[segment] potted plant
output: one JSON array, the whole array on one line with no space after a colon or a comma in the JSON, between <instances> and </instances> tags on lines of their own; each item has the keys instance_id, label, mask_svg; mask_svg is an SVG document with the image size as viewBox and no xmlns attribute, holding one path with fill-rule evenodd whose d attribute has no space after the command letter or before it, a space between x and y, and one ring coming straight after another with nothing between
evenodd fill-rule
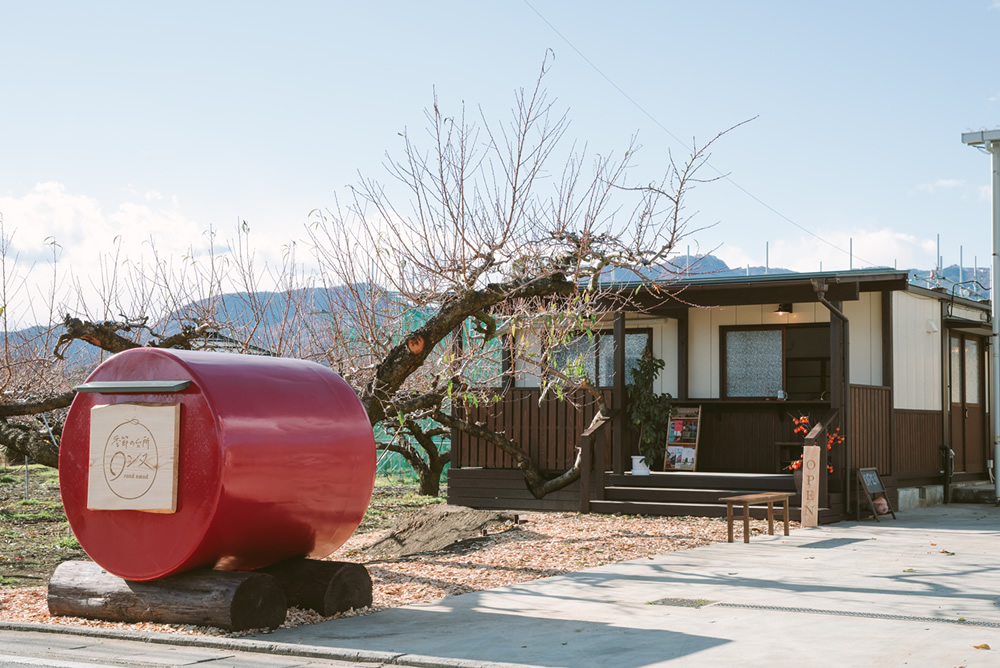
<instances>
[{"instance_id":1,"label":"potted plant","mask_svg":"<svg viewBox=\"0 0 1000 668\"><path fill-rule=\"evenodd\" d=\"M665 365L664 361L653 357L647 353L640 358L632 372L632 382L626 386L627 410L630 425L638 431L639 449L648 467L655 470L662 469L670 421L672 396L667 393L656 394L653 390L653 382Z\"/></svg>"}]
</instances>

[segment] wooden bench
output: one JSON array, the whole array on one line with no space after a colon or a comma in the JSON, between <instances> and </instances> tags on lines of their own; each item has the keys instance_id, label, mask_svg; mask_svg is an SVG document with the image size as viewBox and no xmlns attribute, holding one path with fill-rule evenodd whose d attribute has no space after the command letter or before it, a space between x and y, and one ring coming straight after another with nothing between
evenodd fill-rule
<instances>
[{"instance_id":1,"label":"wooden bench","mask_svg":"<svg viewBox=\"0 0 1000 668\"><path fill-rule=\"evenodd\" d=\"M750 542L749 525L749 506L767 503L768 535L774 535L774 503L779 500L784 502L782 517L784 521L784 535L789 536L789 500L792 494L785 492L766 492L741 495L719 498L720 502L727 502L728 543L734 542L733 521L734 517L733 508L734 504L740 503L743 507L743 535L745 544Z\"/></svg>"}]
</instances>

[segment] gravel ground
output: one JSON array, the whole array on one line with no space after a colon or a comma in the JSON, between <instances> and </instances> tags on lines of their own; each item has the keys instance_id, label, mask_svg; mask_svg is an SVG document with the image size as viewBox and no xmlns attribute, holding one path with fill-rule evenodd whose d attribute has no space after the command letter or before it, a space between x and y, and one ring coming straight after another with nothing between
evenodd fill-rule
<instances>
[{"instance_id":1,"label":"gravel ground","mask_svg":"<svg viewBox=\"0 0 1000 668\"><path fill-rule=\"evenodd\" d=\"M385 557L370 561L363 549L388 534L388 529L354 535L331 559L365 563L373 579L373 606L340 616L366 615L379 610L523 582L618 562L727 541L726 520L706 518L670 518L564 513L519 513L517 523L508 520L489 535L464 541L446 549L403 557ZM47 611L45 587L0 589L0 620L221 636L237 635L214 628L185 625L129 624L50 616ZM313 623L326 619L313 612L291 609L284 627ZM766 533L766 520L751 520L752 534Z\"/></svg>"}]
</instances>

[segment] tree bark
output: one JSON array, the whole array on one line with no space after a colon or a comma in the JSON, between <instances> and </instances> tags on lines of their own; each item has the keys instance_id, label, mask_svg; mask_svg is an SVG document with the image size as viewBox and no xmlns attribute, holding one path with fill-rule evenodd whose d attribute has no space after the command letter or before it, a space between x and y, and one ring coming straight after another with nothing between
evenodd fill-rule
<instances>
[{"instance_id":1,"label":"tree bark","mask_svg":"<svg viewBox=\"0 0 1000 668\"><path fill-rule=\"evenodd\" d=\"M59 452L55 445L35 430L23 425L13 424L5 422L0 419L0 445L8 450L46 466L57 468Z\"/></svg>"},{"instance_id":2,"label":"tree bark","mask_svg":"<svg viewBox=\"0 0 1000 668\"><path fill-rule=\"evenodd\" d=\"M503 284L492 284L480 290L470 290L447 301L424 325L410 333L406 341L420 336L425 343L416 354L410 351L405 340L397 345L377 365L374 378L360 394L372 426L386 418L386 406L405 381L422 365L433 349L467 319L505 301L537 297L572 294L579 287L561 275L540 277L536 276Z\"/></svg>"},{"instance_id":3,"label":"tree bark","mask_svg":"<svg viewBox=\"0 0 1000 668\"><path fill-rule=\"evenodd\" d=\"M112 621L192 624L212 626L234 631L262 628L274 629L285 621L287 606L281 587L273 577L260 572L250 573L229 571L199 570L147 582L126 581L105 571L93 562L67 561L57 567L50 581L48 591L48 608L53 616L72 616Z\"/></svg>"},{"instance_id":4,"label":"tree bark","mask_svg":"<svg viewBox=\"0 0 1000 668\"><path fill-rule=\"evenodd\" d=\"M76 393L72 390L67 392L34 402L28 402L17 404L6 404L0 405L0 418L29 415L33 415L67 407L71 404Z\"/></svg>"},{"instance_id":5,"label":"tree bark","mask_svg":"<svg viewBox=\"0 0 1000 668\"><path fill-rule=\"evenodd\" d=\"M268 567L259 571L274 577L281 586L289 606L310 609L324 616L331 616L339 612L371 606L372 600L372 581L366 568L358 563L314 560L303 558L293 558Z\"/></svg>"},{"instance_id":6,"label":"tree bark","mask_svg":"<svg viewBox=\"0 0 1000 668\"><path fill-rule=\"evenodd\" d=\"M61 350L74 340L79 339L112 353L116 353L142 346L117 333L123 330L127 331L129 327L123 323L110 322L96 323L85 321L66 315L64 319L64 326L65 332L58 339L54 353L56 357L62 358Z\"/></svg>"}]
</instances>

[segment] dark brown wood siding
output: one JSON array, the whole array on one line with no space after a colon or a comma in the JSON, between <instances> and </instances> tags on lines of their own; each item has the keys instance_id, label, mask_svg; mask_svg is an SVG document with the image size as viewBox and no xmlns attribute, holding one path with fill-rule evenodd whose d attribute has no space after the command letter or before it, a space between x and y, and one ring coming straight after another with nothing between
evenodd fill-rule
<instances>
[{"instance_id":1,"label":"dark brown wood siding","mask_svg":"<svg viewBox=\"0 0 1000 668\"><path fill-rule=\"evenodd\" d=\"M793 419L808 414L814 423L829 412L829 403L807 402L716 401L712 402L684 402L684 405L702 405L702 412L696 470L703 472L738 473L781 473L779 444L803 444L803 435L794 433Z\"/></svg>"},{"instance_id":2,"label":"dark brown wood siding","mask_svg":"<svg viewBox=\"0 0 1000 668\"><path fill-rule=\"evenodd\" d=\"M762 407L758 405L733 403L704 405L702 413L701 428L697 457L697 470L713 472L776 473L778 457L776 447L776 441L793 441L790 418L784 421L782 408Z\"/></svg>"},{"instance_id":3,"label":"dark brown wood siding","mask_svg":"<svg viewBox=\"0 0 1000 668\"><path fill-rule=\"evenodd\" d=\"M894 413L894 432L893 475L898 479L932 478L940 475L942 464L940 449L942 442L943 417L941 411L911 410L896 409Z\"/></svg>"},{"instance_id":4,"label":"dark brown wood siding","mask_svg":"<svg viewBox=\"0 0 1000 668\"><path fill-rule=\"evenodd\" d=\"M474 422L481 422L490 429L502 432L528 452L542 469L565 470L573 465L581 434L590 423L597 409L597 404L593 397L582 391L574 393L566 400L549 397L539 403L540 392L539 388L513 388L495 403L458 410L458 414ZM454 429L452 435L453 467L464 468L516 469L516 465L511 457L495 447ZM611 389L601 390L607 404L611 404Z\"/></svg>"},{"instance_id":5,"label":"dark brown wood siding","mask_svg":"<svg viewBox=\"0 0 1000 668\"><path fill-rule=\"evenodd\" d=\"M578 511L580 504L580 482L574 482L568 487L549 494L542 500L535 499L527 489L523 475L519 470L491 469L452 469L448 473L448 504L484 509L500 509L542 511Z\"/></svg>"},{"instance_id":6,"label":"dark brown wood siding","mask_svg":"<svg viewBox=\"0 0 1000 668\"><path fill-rule=\"evenodd\" d=\"M884 474L889 475L893 474L892 447L892 396L890 387L851 385L851 423L849 432L849 441L851 449L851 468L874 467Z\"/></svg>"}]
</instances>

